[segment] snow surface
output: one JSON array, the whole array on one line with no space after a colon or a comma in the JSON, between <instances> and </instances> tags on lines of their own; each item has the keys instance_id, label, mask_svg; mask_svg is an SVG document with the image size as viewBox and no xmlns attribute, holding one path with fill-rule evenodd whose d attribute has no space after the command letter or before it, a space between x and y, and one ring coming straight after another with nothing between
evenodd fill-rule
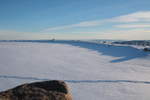
<instances>
[{"instance_id":1,"label":"snow surface","mask_svg":"<svg viewBox=\"0 0 150 100\"><path fill-rule=\"evenodd\" d=\"M103 44L99 44L73 41L55 41L57 42L45 43L41 43L19 42L0 42L0 91L11 88L20 84L28 82L47 80L57 80L55 79L65 80L69 84L74 100L150 100L150 53L143 51L139 49L127 46L115 46Z\"/></svg>"}]
</instances>

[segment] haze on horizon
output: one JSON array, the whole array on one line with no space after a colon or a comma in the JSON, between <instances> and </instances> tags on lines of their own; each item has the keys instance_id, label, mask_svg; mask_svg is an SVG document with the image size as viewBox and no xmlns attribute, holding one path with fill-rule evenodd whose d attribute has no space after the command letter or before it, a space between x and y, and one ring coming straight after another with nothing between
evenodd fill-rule
<instances>
[{"instance_id":1,"label":"haze on horizon","mask_svg":"<svg viewBox=\"0 0 150 100\"><path fill-rule=\"evenodd\" d=\"M28 39L49 39L53 38L60 39L116 39L122 40L120 39L127 40L150 40L150 1L148 0L91 0L0 0L0 40L5 40Z\"/></svg>"}]
</instances>

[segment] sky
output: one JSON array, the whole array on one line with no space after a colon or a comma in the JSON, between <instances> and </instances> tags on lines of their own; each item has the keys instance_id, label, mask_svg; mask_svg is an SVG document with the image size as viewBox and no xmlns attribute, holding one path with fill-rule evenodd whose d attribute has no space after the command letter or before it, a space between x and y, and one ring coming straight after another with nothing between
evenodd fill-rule
<instances>
[{"instance_id":1,"label":"sky","mask_svg":"<svg viewBox=\"0 0 150 100\"><path fill-rule=\"evenodd\" d=\"M53 39L51 38L60 39L105 39L128 40L150 40L150 0L0 0L0 40L14 40L29 39L27 40L36 39Z\"/></svg>"}]
</instances>

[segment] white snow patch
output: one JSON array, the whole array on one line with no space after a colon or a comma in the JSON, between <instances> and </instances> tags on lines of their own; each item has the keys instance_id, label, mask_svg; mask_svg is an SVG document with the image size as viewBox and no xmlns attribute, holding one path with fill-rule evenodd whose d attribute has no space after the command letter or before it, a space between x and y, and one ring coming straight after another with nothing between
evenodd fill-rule
<instances>
[{"instance_id":1,"label":"white snow patch","mask_svg":"<svg viewBox=\"0 0 150 100\"><path fill-rule=\"evenodd\" d=\"M30 77L34 78L45 79L49 79L72 80L77 81L81 80L82 81L86 80L90 81L103 80L107 81L112 80L124 80L139 81L143 81L150 82L150 61L149 63L150 58L149 54L145 54L143 51L139 51L130 47L120 47L114 46L98 45L82 43L22 43L9 43L1 42L0 45L0 91L16 86L22 83L37 81L30 79ZM68 82L69 86L70 85L74 100L150 100L150 84L129 82L98 82L92 83L84 82L78 83ZM22 77L29 77L29 79L20 79L14 76ZM12 78L5 77L7 76L13 76Z\"/></svg>"}]
</instances>

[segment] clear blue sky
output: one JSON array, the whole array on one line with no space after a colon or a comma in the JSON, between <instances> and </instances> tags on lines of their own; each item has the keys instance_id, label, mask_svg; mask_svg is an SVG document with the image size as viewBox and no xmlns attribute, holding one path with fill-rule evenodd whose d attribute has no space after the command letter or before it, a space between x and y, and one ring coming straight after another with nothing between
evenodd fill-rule
<instances>
[{"instance_id":1,"label":"clear blue sky","mask_svg":"<svg viewBox=\"0 0 150 100\"><path fill-rule=\"evenodd\" d=\"M148 38L147 37L150 33L149 29L150 27L150 0L0 0L0 39L45 39L50 37L54 37L59 39L150 39L150 37ZM137 33L137 37L131 38L133 36ZM145 36L141 37L141 32Z\"/></svg>"}]
</instances>

